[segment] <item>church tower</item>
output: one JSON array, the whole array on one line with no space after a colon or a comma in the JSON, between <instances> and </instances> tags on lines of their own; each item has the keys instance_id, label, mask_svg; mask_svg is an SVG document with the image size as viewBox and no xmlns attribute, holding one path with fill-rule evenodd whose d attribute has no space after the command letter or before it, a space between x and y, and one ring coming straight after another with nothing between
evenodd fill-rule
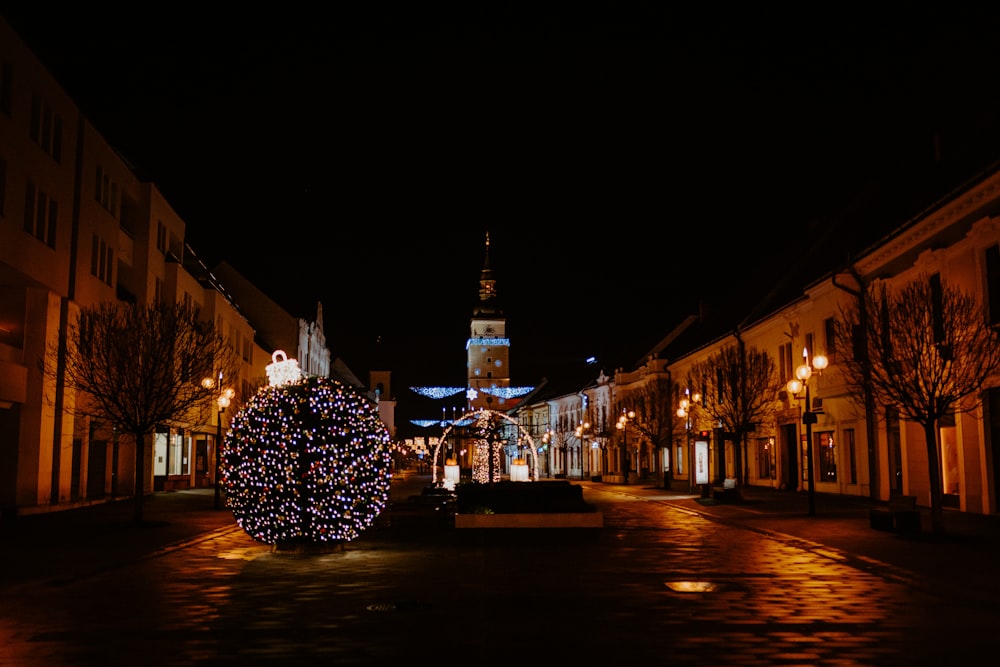
<instances>
[{"instance_id":1,"label":"church tower","mask_svg":"<svg viewBox=\"0 0 1000 667\"><path fill-rule=\"evenodd\" d=\"M474 409L484 408L502 410L510 406L503 390L510 387L509 340L506 336L506 321L498 299L496 284L490 264L490 241L488 231L486 235L485 260L480 277L479 301L473 310L469 338L466 345L467 357L469 408Z\"/></svg>"}]
</instances>

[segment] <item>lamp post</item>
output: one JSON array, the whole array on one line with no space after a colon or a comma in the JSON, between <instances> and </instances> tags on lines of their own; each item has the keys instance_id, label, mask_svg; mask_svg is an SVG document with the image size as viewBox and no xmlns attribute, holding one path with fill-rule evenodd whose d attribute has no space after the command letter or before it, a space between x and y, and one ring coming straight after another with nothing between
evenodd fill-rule
<instances>
[{"instance_id":1,"label":"lamp post","mask_svg":"<svg viewBox=\"0 0 1000 667\"><path fill-rule=\"evenodd\" d=\"M808 350L803 348L803 364L797 367L795 373L796 378L789 381L786 386L788 391L797 398L799 393L805 388L805 409L802 416L802 420L806 430L806 451L808 514L811 516L815 515L815 478L813 460L812 425L817 422L817 415L812 409L809 384L809 380L815 372L818 377L828 365L828 359L823 355L816 355L810 360Z\"/></svg>"},{"instance_id":2,"label":"lamp post","mask_svg":"<svg viewBox=\"0 0 1000 667\"><path fill-rule=\"evenodd\" d=\"M691 435L693 424L693 419L692 414L693 406L701 401L701 395L697 392L692 393L689 388L685 388L685 397L679 401L679 407L676 413L678 417L685 419L686 439L689 456L688 463L689 492L693 492L695 477L693 450Z\"/></svg>"},{"instance_id":3,"label":"lamp post","mask_svg":"<svg viewBox=\"0 0 1000 667\"><path fill-rule=\"evenodd\" d=\"M622 463L623 483L628 485L629 464L628 458L627 423L635 418L635 412L622 410L622 414L617 421L616 428L622 431L623 435L622 456Z\"/></svg>"},{"instance_id":4,"label":"lamp post","mask_svg":"<svg viewBox=\"0 0 1000 667\"><path fill-rule=\"evenodd\" d=\"M213 388L219 391L216 401L217 405L217 420L215 454L214 508L222 509L221 495L222 479L222 417L225 410L230 404L235 392L230 388L223 388L223 374L220 370L217 381L209 377L201 382L208 390Z\"/></svg>"},{"instance_id":5,"label":"lamp post","mask_svg":"<svg viewBox=\"0 0 1000 667\"><path fill-rule=\"evenodd\" d=\"M543 444L547 452L546 458L551 462L551 453L553 448L550 446L553 438L553 432L549 428L544 434L542 438Z\"/></svg>"},{"instance_id":6,"label":"lamp post","mask_svg":"<svg viewBox=\"0 0 1000 667\"><path fill-rule=\"evenodd\" d=\"M564 474L566 479L569 479L570 467L571 452L570 447L569 438L567 435L564 439L563 447L564 457Z\"/></svg>"},{"instance_id":7,"label":"lamp post","mask_svg":"<svg viewBox=\"0 0 1000 667\"><path fill-rule=\"evenodd\" d=\"M590 428L589 422L581 422L576 429L575 434L580 443L580 477L582 480L585 476L584 465L585 456L589 461L589 452L586 451L586 433ZM567 470L567 477L568 475L568 468Z\"/></svg>"}]
</instances>

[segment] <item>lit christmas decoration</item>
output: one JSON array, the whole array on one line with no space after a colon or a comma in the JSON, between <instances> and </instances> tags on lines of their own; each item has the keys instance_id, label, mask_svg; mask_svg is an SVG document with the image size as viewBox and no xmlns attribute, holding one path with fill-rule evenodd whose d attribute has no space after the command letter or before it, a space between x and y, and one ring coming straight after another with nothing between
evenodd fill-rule
<instances>
[{"instance_id":1,"label":"lit christmas decoration","mask_svg":"<svg viewBox=\"0 0 1000 667\"><path fill-rule=\"evenodd\" d=\"M272 363L266 366L265 370L268 377L270 386L279 386L290 383L296 382L302 378L302 372L296 359L288 360L286 354L283 350L276 350L272 355Z\"/></svg>"},{"instance_id":2,"label":"lit christmas decoration","mask_svg":"<svg viewBox=\"0 0 1000 667\"><path fill-rule=\"evenodd\" d=\"M267 544L342 543L355 539L374 522L387 505L391 479L391 438L374 405L352 388L330 378L310 377L261 389L234 418L223 448L223 475L229 505L238 524L254 539Z\"/></svg>"},{"instance_id":3,"label":"lit christmas decoration","mask_svg":"<svg viewBox=\"0 0 1000 667\"><path fill-rule=\"evenodd\" d=\"M418 419L411 419L410 423L424 428L433 427L460 426L467 426L471 424L471 420L440 420Z\"/></svg>"},{"instance_id":4,"label":"lit christmas decoration","mask_svg":"<svg viewBox=\"0 0 1000 667\"><path fill-rule=\"evenodd\" d=\"M518 397L525 395L532 391L535 387L485 387L480 389L484 393L506 399Z\"/></svg>"},{"instance_id":5,"label":"lit christmas decoration","mask_svg":"<svg viewBox=\"0 0 1000 667\"><path fill-rule=\"evenodd\" d=\"M477 345L482 347L497 346L510 347L510 339L505 337L475 337L467 339L466 350L473 346Z\"/></svg>"},{"instance_id":6,"label":"lit christmas decoration","mask_svg":"<svg viewBox=\"0 0 1000 667\"><path fill-rule=\"evenodd\" d=\"M410 387L411 391L423 396L430 398L437 399L445 398L459 394L466 391L466 387Z\"/></svg>"},{"instance_id":7,"label":"lit christmas decoration","mask_svg":"<svg viewBox=\"0 0 1000 667\"><path fill-rule=\"evenodd\" d=\"M527 448L532 460L531 481L538 481L538 450L533 439L515 419L499 410L479 409L466 413L451 422L453 426L472 426L474 431L466 435L472 440L473 454L472 469L473 479L478 482L489 482L490 457L493 461L494 481L500 480L505 441L501 439L500 424L505 422L518 433L518 442ZM448 439L452 426L448 426L435 444L433 453L432 482L438 483L437 464L442 455L441 448Z\"/></svg>"},{"instance_id":8,"label":"lit christmas decoration","mask_svg":"<svg viewBox=\"0 0 1000 667\"><path fill-rule=\"evenodd\" d=\"M478 390L472 387L410 387L411 391L428 398L439 399L450 397L464 392L467 400L473 403L478 397L480 392L498 397L501 401L526 395L535 389L535 387L497 387L483 387ZM456 426L468 426L471 422L467 420L463 423L455 421L423 419L411 419L410 423L425 428L433 426L447 427L449 423Z\"/></svg>"},{"instance_id":9,"label":"lit christmas decoration","mask_svg":"<svg viewBox=\"0 0 1000 667\"><path fill-rule=\"evenodd\" d=\"M472 476L474 481L484 483L500 481L501 477L501 455L503 442L497 425L500 421L493 416L499 417L500 413L487 410L480 410L476 415L474 428L479 436L474 445L475 449L473 460ZM492 480L490 473L492 469Z\"/></svg>"},{"instance_id":10,"label":"lit christmas decoration","mask_svg":"<svg viewBox=\"0 0 1000 667\"><path fill-rule=\"evenodd\" d=\"M492 453L492 468L493 472L492 481L496 482L501 480L502 476L501 459L501 448L484 440L478 440L475 444L475 454L473 460L472 478L475 482L482 483L489 483L490 479L490 457Z\"/></svg>"}]
</instances>

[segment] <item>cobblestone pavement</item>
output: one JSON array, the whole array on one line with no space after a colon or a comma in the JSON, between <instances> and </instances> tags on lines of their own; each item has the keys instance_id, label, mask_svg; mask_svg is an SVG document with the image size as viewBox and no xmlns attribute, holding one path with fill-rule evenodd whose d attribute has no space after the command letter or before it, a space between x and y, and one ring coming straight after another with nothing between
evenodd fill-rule
<instances>
[{"instance_id":1,"label":"cobblestone pavement","mask_svg":"<svg viewBox=\"0 0 1000 667\"><path fill-rule=\"evenodd\" d=\"M394 516L339 550L322 553L283 553L254 541L232 522L137 557L59 578L30 578L0 586L0 665L7 667L115 665L388 665L400 660L488 665L654 661L672 665L932 665L980 661L1000 649L1000 605L949 590L918 585L911 572L801 539L725 522L634 489L586 484L584 498L604 511L605 529L580 531L468 532Z\"/></svg>"}]
</instances>

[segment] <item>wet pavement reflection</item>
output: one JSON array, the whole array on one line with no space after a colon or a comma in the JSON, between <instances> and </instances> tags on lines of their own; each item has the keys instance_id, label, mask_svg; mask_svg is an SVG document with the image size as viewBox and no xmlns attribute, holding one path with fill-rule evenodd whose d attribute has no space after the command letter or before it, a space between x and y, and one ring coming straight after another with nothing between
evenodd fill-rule
<instances>
[{"instance_id":1,"label":"wet pavement reflection","mask_svg":"<svg viewBox=\"0 0 1000 667\"><path fill-rule=\"evenodd\" d=\"M117 665L387 665L401 660L488 665L652 661L673 665L897 665L956 664L997 650L1000 608L922 589L829 552L711 520L670 504L590 486L585 498L605 512L604 530L501 531L469 532L433 526L381 526L340 549L325 553L278 552L253 540L234 525L134 562L62 581L32 582L5 590L0 616L0 666Z\"/></svg>"}]
</instances>

